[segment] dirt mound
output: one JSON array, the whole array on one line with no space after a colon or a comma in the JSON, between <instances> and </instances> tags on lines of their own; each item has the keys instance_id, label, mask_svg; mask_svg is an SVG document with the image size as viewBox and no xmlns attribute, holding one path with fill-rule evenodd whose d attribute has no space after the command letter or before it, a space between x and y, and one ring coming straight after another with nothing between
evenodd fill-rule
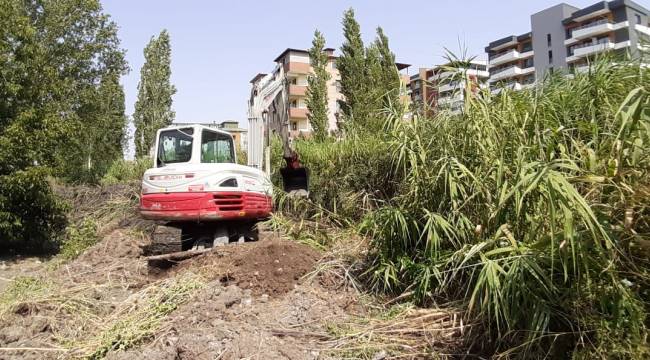
<instances>
[{"instance_id":1,"label":"dirt mound","mask_svg":"<svg viewBox=\"0 0 650 360\"><path fill-rule=\"evenodd\" d=\"M189 269L201 272L210 279L219 279L223 285L235 285L243 289L249 289L256 295L278 296L284 294L293 289L303 275L312 270L315 263L320 257L320 253L309 246L286 240L270 235L263 235L258 242L239 244L232 244L221 248L214 252L198 258L187 260L177 266L173 271L183 271Z\"/></svg>"}]
</instances>

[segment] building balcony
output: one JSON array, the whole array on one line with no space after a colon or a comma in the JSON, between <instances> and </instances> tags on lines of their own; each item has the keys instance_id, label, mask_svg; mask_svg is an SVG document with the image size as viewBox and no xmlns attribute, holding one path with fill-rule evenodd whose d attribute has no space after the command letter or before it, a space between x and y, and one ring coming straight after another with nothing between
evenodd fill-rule
<instances>
[{"instance_id":1,"label":"building balcony","mask_svg":"<svg viewBox=\"0 0 650 360\"><path fill-rule=\"evenodd\" d=\"M501 85L497 85L496 87L491 90L491 93L495 95L500 93L501 92L505 89L516 91L522 90L524 88L522 84L518 82L512 82L505 84Z\"/></svg>"},{"instance_id":2,"label":"building balcony","mask_svg":"<svg viewBox=\"0 0 650 360\"><path fill-rule=\"evenodd\" d=\"M438 92L440 93L460 90L464 88L464 82L453 82L449 83L443 84L438 87Z\"/></svg>"},{"instance_id":3,"label":"building balcony","mask_svg":"<svg viewBox=\"0 0 650 360\"><path fill-rule=\"evenodd\" d=\"M589 43L573 48L573 54L566 59L567 63L570 63L585 57L611 50L620 49L631 46L631 42L629 40L618 43L614 43L610 41L606 41L597 43Z\"/></svg>"},{"instance_id":4,"label":"building balcony","mask_svg":"<svg viewBox=\"0 0 650 360\"><path fill-rule=\"evenodd\" d=\"M650 27L639 24L636 24L635 26L635 30L639 32L648 36L650 36Z\"/></svg>"},{"instance_id":5,"label":"building balcony","mask_svg":"<svg viewBox=\"0 0 650 360\"><path fill-rule=\"evenodd\" d=\"M288 74L310 74L311 72L311 68L310 64L306 63L296 62L287 62L289 63L284 63L284 72Z\"/></svg>"},{"instance_id":6,"label":"building balcony","mask_svg":"<svg viewBox=\"0 0 650 360\"><path fill-rule=\"evenodd\" d=\"M436 102L438 106L445 106L453 104L458 102L462 102L463 100L463 96L459 94L458 95L450 96L446 96L438 98Z\"/></svg>"},{"instance_id":7,"label":"building balcony","mask_svg":"<svg viewBox=\"0 0 650 360\"><path fill-rule=\"evenodd\" d=\"M571 38L565 40L565 45L569 45L584 39L590 38L598 35L608 33L623 28L630 26L628 21L616 23L611 23L606 20L602 20L580 27L573 29L572 33Z\"/></svg>"},{"instance_id":8,"label":"building balcony","mask_svg":"<svg viewBox=\"0 0 650 360\"><path fill-rule=\"evenodd\" d=\"M306 119L308 111L307 108L298 108L294 107L289 109L289 117L291 118Z\"/></svg>"},{"instance_id":9,"label":"building balcony","mask_svg":"<svg viewBox=\"0 0 650 360\"><path fill-rule=\"evenodd\" d=\"M306 95L307 87L308 86L298 85L290 85L289 88L289 95L292 96L304 96Z\"/></svg>"},{"instance_id":10,"label":"building balcony","mask_svg":"<svg viewBox=\"0 0 650 360\"><path fill-rule=\"evenodd\" d=\"M522 69L518 66L509 66L511 67L504 68L492 73L489 82L495 82L515 76L526 75L534 72L534 67L530 67Z\"/></svg>"},{"instance_id":11,"label":"building balcony","mask_svg":"<svg viewBox=\"0 0 650 360\"><path fill-rule=\"evenodd\" d=\"M533 49L522 53L514 49L493 57L489 60L490 66L496 66L513 61L528 58L534 55Z\"/></svg>"}]
</instances>

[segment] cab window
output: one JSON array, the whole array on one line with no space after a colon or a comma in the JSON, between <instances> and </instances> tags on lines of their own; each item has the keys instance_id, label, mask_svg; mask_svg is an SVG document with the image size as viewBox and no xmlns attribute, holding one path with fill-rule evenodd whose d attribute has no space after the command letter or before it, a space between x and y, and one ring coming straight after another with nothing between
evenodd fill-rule
<instances>
[{"instance_id":1,"label":"cab window","mask_svg":"<svg viewBox=\"0 0 650 360\"><path fill-rule=\"evenodd\" d=\"M191 158L193 137L193 128L182 128L181 129L167 130L160 133L157 158L157 163L158 167L166 166L165 164L173 163L188 162Z\"/></svg>"},{"instance_id":2,"label":"cab window","mask_svg":"<svg viewBox=\"0 0 650 360\"><path fill-rule=\"evenodd\" d=\"M201 150L201 163L234 163L235 158L232 138L228 135L218 133L204 130L202 133Z\"/></svg>"}]
</instances>

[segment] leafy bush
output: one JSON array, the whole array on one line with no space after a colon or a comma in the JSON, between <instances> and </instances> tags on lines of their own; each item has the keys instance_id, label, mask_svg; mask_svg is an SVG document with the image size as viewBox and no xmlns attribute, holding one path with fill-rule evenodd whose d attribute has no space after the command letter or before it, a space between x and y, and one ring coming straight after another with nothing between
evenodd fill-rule
<instances>
[{"instance_id":1,"label":"leafy bush","mask_svg":"<svg viewBox=\"0 0 650 360\"><path fill-rule=\"evenodd\" d=\"M443 110L433 118L417 118L405 123L399 109L388 112L384 134L349 134L345 140L334 143L298 142L297 148L304 163L312 170L311 198L326 211L355 220L361 217L360 230L372 238L373 252L365 275L374 290L398 293L410 290L422 305L440 300L464 300L471 315L482 321L491 341L481 340L487 351L505 351L504 355L567 357L570 353L583 358L610 356L622 358L647 356L645 317L648 300L648 255L636 250L650 239L649 207L650 181L650 72L636 63L601 63L592 67L590 72L572 77L554 76L537 89L515 93L505 90L497 97L484 92L467 103L465 112L457 116Z\"/></svg>"},{"instance_id":2,"label":"leafy bush","mask_svg":"<svg viewBox=\"0 0 650 360\"><path fill-rule=\"evenodd\" d=\"M113 162L107 172L101 180L101 185L111 185L128 182L129 181L141 181L145 171L153 166L152 158L145 157L132 160L119 159Z\"/></svg>"},{"instance_id":3,"label":"leafy bush","mask_svg":"<svg viewBox=\"0 0 650 360\"><path fill-rule=\"evenodd\" d=\"M77 224L72 224L67 227L65 236L60 247L59 256L66 260L74 259L82 253L88 248L93 245L98 241L97 228L95 221L90 218L86 218Z\"/></svg>"},{"instance_id":4,"label":"leafy bush","mask_svg":"<svg viewBox=\"0 0 650 360\"><path fill-rule=\"evenodd\" d=\"M66 224L65 212L66 208L65 204L56 197L47 181L48 173L45 169L33 167L26 170L16 171L8 175L0 175L0 246L4 249L41 252L55 249L58 237Z\"/></svg>"}]
</instances>

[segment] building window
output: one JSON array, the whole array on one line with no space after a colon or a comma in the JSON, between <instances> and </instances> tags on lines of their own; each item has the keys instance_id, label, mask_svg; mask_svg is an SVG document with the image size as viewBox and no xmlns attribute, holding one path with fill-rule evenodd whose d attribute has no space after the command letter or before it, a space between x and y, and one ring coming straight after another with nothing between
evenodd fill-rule
<instances>
[{"instance_id":1,"label":"building window","mask_svg":"<svg viewBox=\"0 0 650 360\"><path fill-rule=\"evenodd\" d=\"M293 108L297 108L297 102L298 101L294 100L292 102L291 100L290 107Z\"/></svg>"},{"instance_id":2,"label":"building window","mask_svg":"<svg viewBox=\"0 0 650 360\"><path fill-rule=\"evenodd\" d=\"M290 84L293 85L297 85L297 78L293 78L290 80Z\"/></svg>"},{"instance_id":3,"label":"building window","mask_svg":"<svg viewBox=\"0 0 650 360\"><path fill-rule=\"evenodd\" d=\"M548 52L548 56L549 64L552 64L553 62L553 54L552 50L549 50Z\"/></svg>"},{"instance_id":4,"label":"building window","mask_svg":"<svg viewBox=\"0 0 650 360\"><path fill-rule=\"evenodd\" d=\"M635 14L636 22L636 24L640 24L638 25L642 24L642 22L640 14Z\"/></svg>"},{"instance_id":5,"label":"building window","mask_svg":"<svg viewBox=\"0 0 650 360\"><path fill-rule=\"evenodd\" d=\"M534 66L534 62L533 58L529 58L525 60L524 59L524 64L523 68L529 68Z\"/></svg>"},{"instance_id":6,"label":"building window","mask_svg":"<svg viewBox=\"0 0 650 360\"><path fill-rule=\"evenodd\" d=\"M291 122L291 130L296 131L298 129L297 124L297 122Z\"/></svg>"},{"instance_id":7,"label":"building window","mask_svg":"<svg viewBox=\"0 0 650 360\"><path fill-rule=\"evenodd\" d=\"M549 47L553 45L552 44L551 34L547 34L547 44Z\"/></svg>"}]
</instances>

